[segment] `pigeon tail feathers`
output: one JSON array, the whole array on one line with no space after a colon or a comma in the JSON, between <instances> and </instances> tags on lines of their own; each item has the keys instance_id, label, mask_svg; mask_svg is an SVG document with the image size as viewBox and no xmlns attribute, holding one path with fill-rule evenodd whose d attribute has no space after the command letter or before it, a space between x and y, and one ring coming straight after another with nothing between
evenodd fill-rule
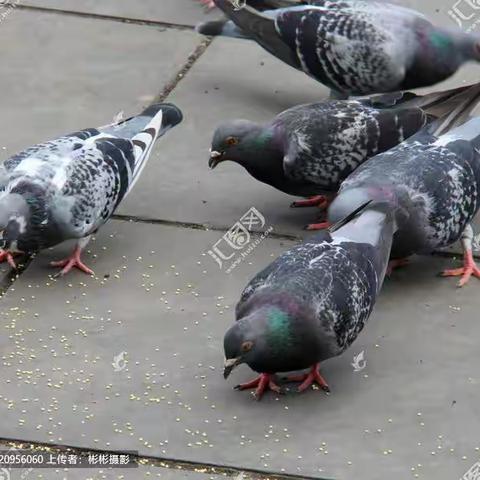
<instances>
[{"instance_id":1,"label":"pigeon tail feathers","mask_svg":"<svg viewBox=\"0 0 480 480\"><path fill-rule=\"evenodd\" d=\"M133 188L147 162L156 139L163 135L167 131L182 121L183 117L182 112L173 104L160 103L149 106L139 117L149 119L143 130L133 136L132 141L134 145L134 152L135 162L132 177L132 181L129 187L129 191Z\"/></svg>"},{"instance_id":2,"label":"pigeon tail feathers","mask_svg":"<svg viewBox=\"0 0 480 480\"><path fill-rule=\"evenodd\" d=\"M223 36L235 38L246 39L250 39L240 28L231 21L227 20L218 20L214 21L210 21L204 22L196 26L195 30L199 33L208 36Z\"/></svg>"},{"instance_id":3,"label":"pigeon tail feathers","mask_svg":"<svg viewBox=\"0 0 480 480\"><path fill-rule=\"evenodd\" d=\"M478 105L480 101L480 82L462 91L451 99L452 103L454 101L458 104L453 108L450 102L445 102L443 115L439 116L438 119L431 124L427 132L435 136L441 136L448 132L465 123L469 118L472 112Z\"/></svg>"},{"instance_id":4,"label":"pigeon tail feathers","mask_svg":"<svg viewBox=\"0 0 480 480\"><path fill-rule=\"evenodd\" d=\"M365 202L345 217L337 222L328 229L330 233L333 233L341 228L347 224L351 221L357 216L367 209L367 207L371 204L373 200L371 199Z\"/></svg>"},{"instance_id":5,"label":"pigeon tail feathers","mask_svg":"<svg viewBox=\"0 0 480 480\"><path fill-rule=\"evenodd\" d=\"M394 231L398 230L398 225L403 222L408 214L401 206L397 197L394 191L383 188L377 188L372 186L347 189L339 194L332 203L328 212L328 218L330 222L334 224L329 231L334 232L340 230L368 210L374 210L383 213L387 218L387 220L394 223Z\"/></svg>"},{"instance_id":6,"label":"pigeon tail feathers","mask_svg":"<svg viewBox=\"0 0 480 480\"><path fill-rule=\"evenodd\" d=\"M284 62L297 69L301 68L300 63L295 53L282 39L278 34L275 19L277 14L282 12L284 9L273 10L262 12L255 9L247 4L239 9L235 9L234 5L228 0L215 0L215 4L225 13L227 17L231 20L249 37L256 41L266 50ZM306 8L301 5L293 8Z\"/></svg>"}]
</instances>

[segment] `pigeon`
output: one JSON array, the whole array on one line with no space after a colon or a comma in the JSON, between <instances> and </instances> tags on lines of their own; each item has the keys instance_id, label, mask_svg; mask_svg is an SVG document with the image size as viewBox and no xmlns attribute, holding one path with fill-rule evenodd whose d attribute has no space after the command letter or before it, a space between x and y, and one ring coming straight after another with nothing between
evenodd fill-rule
<instances>
[{"instance_id":1,"label":"pigeon","mask_svg":"<svg viewBox=\"0 0 480 480\"><path fill-rule=\"evenodd\" d=\"M228 16L232 23L222 26L218 23L203 23L196 28L198 32L209 35L225 35L247 38L255 41L274 56L332 89L334 99L406 90L433 85L450 77L467 61L480 61L480 37L457 29L449 29L434 25L423 15L413 10L394 4L376 1L354 0L316 0L313 5L303 5L269 10L261 12L247 5L237 10L229 0L215 0L215 4Z\"/></svg>"},{"instance_id":2,"label":"pigeon","mask_svg":"<svg viewBox=\"0 0 480 480\"><path fill-rule=\"evenodd\" d=\"M458 286L462 287L474 276L480 279L480 270L474 262L472 251L473 230L470 223L480 208L480 116L466 121L464 108L460 105L448 118L431 124L395 148L371 158L350 175L341 186L339 194L329 208L328 217L333 222L352 211L367 200L389 202L400 205L407 214L399 223L392 247L392 259L402 261L410 255L429 253L461 240L464 252L463 267L442 272L444 276L461 276ZM480 85L471 88L470 103L478 104L480 97Z\"/></svg>"},{"instance_id":3,"label":"pigeon","mask_svg":"<svg viewBox=\"0 0 480 480\"><path fill-rule=\"evenodd\" d=\"M234 120L223 124L216 129L213 137L209 162L211 169L227 159L240 164L256 179L290 195L313 198L293 203L294 207L318 206L325 209L344 180L360 165L374 155L390 149L417 132L428 123L448 113L461 103L469 91L467 86L443 92L418 97L412 93L396 94L385 94L365 99L326 101L296 106L281 113L266 124L259 124L245 120ZM306 229L319 229L329 225L324 222L310 225Z\"/></svg>"},{"instance_id":4,"label":"pigeon","mask_svg":"<svg viewBox=\"0 0 480 480\"><path fill-rule=\"evenodd\" d=\"M252 279L243 292L236 308L236 322L226 333L224 339L225 360L223 377L228 378L234 368L243 363L260 374L255 380L234 387L241 390L256 388L255 397L259 400L267 389L282 394L282 389L275 380L275 374L310 369L309 373L300 376L288 377L288 381L301 381L297 391L303 392L315 383L328 393L330 388L320 372L320 363L341 354L353 343L366 324L374 306L385 277L393 236L402 213L389 203L367 201L334 227L317 233L303 243L285 252L266 268Z\"/></svg>"},{"instance_id":5,"label":"pigeon","mask_svg":"<svg viewBox=\"0 0 480 480\"><path fill-rule=\"evenodd\" d=\"M308 1L296 0L232 0L233 4L235 8L241 8L247 4L261 11L271 9L280 8L297 4L306 4L314 2L315 0ZM215 8L215 0L197 0L209 10Z\"/></svg>"},{"instance_id":6,"label":"pigeon","mask_svg":"<svg viewBox=\"0 0 480 480\"><path fill-rule=\"evenodd\" d=\"M81 260L81 253L92 235L109 219L122 200L131 190L146 164L156 139L182 120L182 112L173 104L154 104L145 109L140 115L105 127L85 129L30 148L6 160L0 167L0 261L6 261L15 268L14 255L21 253L30 254L56 245L68 239L77 239L77 244L70 258L51 264L62 268L59 275L64 275L75 267L88 274L94 273Z\"/></svg>"}]
</instances>

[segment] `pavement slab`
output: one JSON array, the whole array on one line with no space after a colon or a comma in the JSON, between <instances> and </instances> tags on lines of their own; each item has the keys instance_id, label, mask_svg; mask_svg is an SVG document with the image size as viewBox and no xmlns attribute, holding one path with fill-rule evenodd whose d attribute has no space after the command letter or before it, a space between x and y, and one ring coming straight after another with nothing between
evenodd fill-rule
<instances>
[{"instance_id":1,"label":"pavement slab","mask_svg":"<svg viewBox=\"0 0 480 480\"><path fill-rule=\"evenodd\" d=\"M221 15L219 11L213 11L206 14L200 3L190 0L24 0L21 5L55 9L90 14L103 15L147 21L170 23L176 24L193 26L202 21L217 18Z\"/></svg>"},{"instance_id":2,"label":"pavement slab","mask_svg":"<svg viewBox=\"0 0 480 480\"><path fill-rule=\"evenodd\" d=\"M41 253L4 296L0 316L0 437L107 450L139 450L140 455L296 475L300 478L356 478L363 480L422 478L449 480L462 477L480 458L479 424L478 319L475 278L465 289L455 289L455 280L435 278L436 272L456 264L451 258L421 257L389 278L369 324L349 352L324 364L323 373L333 389L330 396L314 390L303 395L268 396L256 403L247 392L236 392L230 387L253 377L247 367L237 370L226 383L222 377L222 336L233 320L234 305L248 280L294 242L275 237L262 241L230 274L205 253L222 239L223 232L183 228L182 223L206 223L218 228L231 226L254 205L277 234L301 235L300 227L312 219L312 210L294 211L287 208L291 198L252 180L240 167L224 164L212 173L206 167L211 132L218 123L235 116L265 121L289 106L326 97L324 87L278 62L252 43L217 38L168 97L185 111L185 123L161 140L144 176L119 212L128 216L173 221L178 226L112 221L101 230L86 256L98 275L93 279L76 272L60 281L49 278L48 260L61 258L68 245ZM161 92L203 38L191 32L16 9L0 26L0 51L4 60L0 86L3 90L1 123L4 155L67 131L104 123L122 110L132 114ZM37 471L34 478L153 478L206 480L212 476L142 467L135 471ZM64 0L62 6L88 13L131 16L133 4L141 19L154 19L160 2L118 0L93 2ZM196 6L189 0L162 0L161 22L185 23ZM479 69L469 67L438 89L476 80ZM447 24L448 0L440 4L412 5L439 16Z\"/></svg>"},{"instance_id":3,"label":"pavement slab","mask_svg":"<svg viewBox=\"0 0 480 480\"><path fill-rule=\"evenodd\" d=\"M235 391L230 387L253 376L247 367L239 369L227 383L222 378L222 337L233 320L233 308L247 280L293 243L267 238L228 275L206 254L222 233L112 220L101 232L85 258L96 271L96 279L77 273L57 281L48 278L48 261L63 256L66 246L40 254L3 298L0 325L5 340L1 349L2 369L0 403L3 437L98 449L139 451L141 455L294 474L301 477L326 478L405 479L416 473L440 480L460 478L480 457L477 426L480 419L477 333L479 327L475 303L476 282L459 291L453 280L435 278L436 272L452 264L452 260L433 257L421 258L389 279L368 327L347 354L325 363L323 371L332 388L331 396L315 390L302 395L268 396L256 403L249 393ZM353 369L354 357L363 351L366 360Z\"/></svg>"},{"instance_id":4,"label":"pavement slab","mask_svg":"<svg viewBox=\"0 0 480 480\"><path fill-rule=\"evenodd\" d=\"M68 132L109 123L121 112L127 115L136 113L151 102L175 76L202 39L191 32L172 29L162 31L157 28L77 17L21 10L16 10L1 23L0 34L0 53L2 60L2 74L0 78L0 89L8 94L1 97L2 114L0 121L2 136L0 144L1 160L34 143L42 142Z\"/></svg>"}]
</instances>

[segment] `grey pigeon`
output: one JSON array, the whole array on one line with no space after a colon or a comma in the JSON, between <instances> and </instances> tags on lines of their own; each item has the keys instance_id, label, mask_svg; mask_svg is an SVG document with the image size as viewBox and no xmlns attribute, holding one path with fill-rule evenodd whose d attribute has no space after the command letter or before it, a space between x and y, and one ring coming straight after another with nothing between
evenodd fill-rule
<instances>
[{"instance_id":1,"label":"grey pigeon","mask_svg":"<svg viewBox=\"0 0 480 480\"><path fill-rule=\"evenodd\" d=\"M472 242L473 232L470 223L480 208L480 116L464 122L463 109L459 108L448 120L432 124L405 142L387 152L373 157L360 167L343 183L338 196L330 207L328 214L331 221L341 218L368 200L399 204L408 215L403 218L395 235L392 251L392 259L402 259L416 253L428 253L450 245L461 238L464 250L464 266L460 268L443 272L447 276L462 276L458 286L464 286L473 275L480 278L480 270L475 264L472 253ZM472 87L471 103L480 102L480 86Z\"/></svg>"},{"instance_id":2,"label":"grey pigeon","mask_svg":"<svg viewBox=\"0 0 480 480\"><path fill-rule=\"evenodd\" d=\"M62 267L62 275L76 267L89 274L93 273L80 259L81 252L92 234L107 221L138 179L151 153L155 140L182 120L182 114L178 108L170 104L156 104L149 107L140 115L121 122L103 127L86 129L43 144L36 145L6 160L0 168L1 189L0 196L0 261L6 260L15 268L13 256L18 253L32 253L58 244L69 239L77 239L77 245L71 257L52 265Z\"/></svg>"},{"instance_id":3,"label":"grey pigeon","mask_svg":"<svg viewBox=\"0 0 480 480\"><path fill-rule=\"evenodd\" d=\"M236 308L236 322L227 332L224 339L225 361L224 377L227 378L235 367L244 363L261 375L250 383L238 385L238 389L256 388L255 396L258 400L268 388L280 394L281 389L275 381L274 374L280 372L290 372L311 368L309 373L300 377L293 377L288 380L303 381L297 391L303 391L316 382L327 393L329 388L319 371L320 363L341 354L352 344L364 327L371 313L385 277L393 235L396 229L397 217L402 213L378 202L374 205L367 202L336 227L316 234L302 244L284 253L252 280L245 289Z\"/></svg>"},{"instance_id":4,"label":"grey pigeon","mask_svg":"<svg viewBox=\"0 0 480 480\"><path fill-rule=\"evenodd\" d=\"M221 28L207 23L197 27L199 32L211 35L227 35L252 39L276 57L293 67L304 72L332 89L338 98L344 98L350 95L368 95L374 93L398 91L433 85L446 79L455 73L461 65L470 60L480 61L480 37L463 31L435 26L425 17L417 12L398 5L383 2L358 0L314 1L315 5L288 7L261 12L247 5L237 10L229 0L215 0L216 5L223 10L233 23Z\"/></svg>"},{"instance_id":5,"label":"grey pigeon","mask_svg":"<svg viewBox=\"0 0 480 480\"><path fill-rule=\"evenodd\" d=\"M280 8L297 4L308 4L314 2L315 0L308 1L298 0L236 0L232 0L234 8L241 8L247 4L261 11L269 9ZM209 9L215 8L215 4L214 0L196 0L198 1Z\"/></svg>"},{"instance_id":6,"label":"grey pigeon","mask_svg":"<svg viewBox=\"0 0 480 480\"><path fill-rule=\"evenodd\" d=\"M209 165L214 169L220 162L231 160L241 165L256 179L291 195L314 198L306 201L296 202L292 206L318 205L325 207L338 190L342 181L371 156L390 149L417 132L426 124L452 111L470 95L467 86L452 90L420 97L410 93L400 94L386 94L368 99L344 101L326 101L294 107L285 111L266 124L259 124L244 120L235 120L223 124L216 129L212 141ZM324 223L310 225L309 230L325 227Z\"/></svg>"}]
</instances>

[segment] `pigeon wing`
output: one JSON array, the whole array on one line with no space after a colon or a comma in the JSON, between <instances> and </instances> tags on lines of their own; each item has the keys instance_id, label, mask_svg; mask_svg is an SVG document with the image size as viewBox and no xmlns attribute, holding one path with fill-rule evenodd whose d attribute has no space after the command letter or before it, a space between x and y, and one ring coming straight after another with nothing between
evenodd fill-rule
<instances>
[{"instance_id":1,"label":"pigeon wing","mask_svg":"<svg viewBox=\"0 0 480 480\"><path fill-rule=\"evenodd\" d=\"M387 18L380 21L374 21L374 15L362 11L312 7L302 9L287 9L276 15L276 27L282 39L296 52L303 71L315 78L339 91L353 92L360 95L376 91L380 92L394 90L404 78L406 69L405 62L407 43L401 40L407 35L404 30L405 14L399 15L398 22Z\"/></svg>"},{"instance_id":2,"label":"pigeon wing","mask_svg":"<svg viewBox=\"0 0 480 480\"><path fill-rule=\"evenodd\" d=\"M82 238L96 231L113 213L120 202L125 196L131 183L131 173L135 160L134 145L131 140L112 137L101 134L75 152L71 161L67 163L63 169L58 170L53 181L58 189L58 193L53 197L51 211L52 219L66 238Z\"/></svg>"}]
</instances>

